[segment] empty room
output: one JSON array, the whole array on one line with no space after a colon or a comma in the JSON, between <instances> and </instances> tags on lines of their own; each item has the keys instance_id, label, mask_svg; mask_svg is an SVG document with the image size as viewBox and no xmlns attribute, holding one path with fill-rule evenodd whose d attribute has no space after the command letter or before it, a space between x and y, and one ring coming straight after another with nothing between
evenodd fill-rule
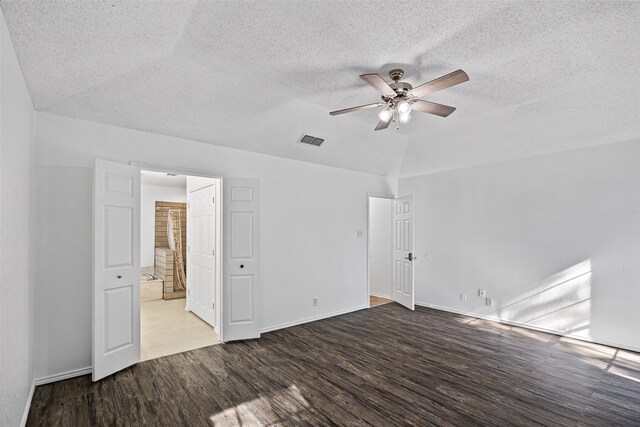
<instances>
[{"instance_id":1,"label":"empty room","mask_svg":"<svg viewBox=\"0 0 640 427\"><path fill-rule=\"evenodd\" d=\"M386 426L640 426L640 1L390 1L0 0L0 426Z\"/></svg>"}]
</instances>

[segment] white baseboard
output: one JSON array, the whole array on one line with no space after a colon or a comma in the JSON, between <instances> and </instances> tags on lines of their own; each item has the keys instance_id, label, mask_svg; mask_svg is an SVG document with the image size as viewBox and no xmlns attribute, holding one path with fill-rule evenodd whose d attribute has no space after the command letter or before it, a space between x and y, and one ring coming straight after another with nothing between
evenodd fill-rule
<instances>
[{"instance_id":1,"label":"white baseboard","mask_svg":"<svg viewBox=\"0 0 640 427\"><path fill-rule=\"evenodd\" d=\"M23 413L23 414L20 425L22 427L26 426L27 421L30 408L36 384L35 378L32 382L28 396Z\"/></svg>"},{"instance_id":2,"label":"white baseboard","mask_svg":"<svg viewBox=\"0 0 640 427\"><path fill-rule=\"evenodd\" d=\"M369 309L369 305L364 305L316 316L272 326L261 329L261 333L264 333L286 328L327 318L365 309ZM86 367L38 378L34 381L36 386L72 378L92 373L92 367Z\"/></svg>"},{"instance_id":3,"label":"white baseboard","mask_svg":"<svg viewBox=\"0 0 640 427\"><path fill-rule=\"evenodd\" d=\"M332 317L349 313L365 309L369 309L368 303L367 305L364 305L342 310L337 311L326 314L311 317L303 319L272 326L266 327L261 329L261 333L264 333L286 328L303 324Z\"/></svg>"},{"instance_id":4,"label":"white baseboard","mask_svg":"<svg viewBox=\"0 0 640 427\"><path fill-rule=\"evenodd\" d=\"M640 353L640 348L618 343L572 334L567 334L562 331L540 327L520 322L503 319L494 316L490 316L464 311L442 306L415 301L415 305L466 316L495 322L523 328L552 334L569 338L593 343L622 349Z\"/></svg>"},{"instance_id":5,"label":"white baseboard","mask_svg":"<svg viewBox=\"0 0 640 427\"><path fill-rule=\"evenodd\" d=\"M92 367L86 367L46 376L35 379L35 385L37 386L72 378L92 373Z\"/></svg>"},{"instance_id":6,"label":"white baseboard","mask_svg":"<svg viewBox=\"0 0 640 427\"><path fill-rule=\"evenodd\" d=\"M393 298L389 295L385 295L383 294L370 292L370 296L378 297L388 299L392 300L391 299Z\"/></svg>"}]
</instances>

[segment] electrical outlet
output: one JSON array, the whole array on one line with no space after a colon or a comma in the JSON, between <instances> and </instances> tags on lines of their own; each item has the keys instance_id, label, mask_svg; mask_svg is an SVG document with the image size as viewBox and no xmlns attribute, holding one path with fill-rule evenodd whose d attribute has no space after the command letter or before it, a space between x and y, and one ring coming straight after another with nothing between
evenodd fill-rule
<instances>
[{"instance_id":1,"label":"electrical outlet","mask_svg":"<svg viewBox=\"0 0 640 427\"><path fill-rule=\"evenodd\" d=\"M465 302L467 301L467 294L465 294L461 293L460 296L460 301Z\"/></svg>"},{"instance_id":2,"label":"electrical outlet","mask_svg":"<svg viewBox=\"0 0 640 427\"><path fill-rule=\"evenodd\" d=\"M357 236L358 238L362 238L363 236L363 230L357 230Z\"/></svg>"},{"instance_id":3,"label":"electrical outlet","mask_svg":"<svg viewBox=\"0 0 640 427\"><path fill-rule=\"evenodd\" d=\"M494 306L494 298L488 297L486 299L486 305L492 307Z\"/></svg>"},{"instance_id":4,"label":"electrical outlet","mask_svg":"<svg viewBox=\"0 0 640 427\"><path fill-rule=\"evenodd\" d=\"M479 289L478 292L478 296L481 297L486 297L486 290L484 289Z\"/></svg>"},{"instance_id":5,"label":"electrical outlet","mask_svg":"<svg viewBox=\"0 0 640 427\"><path fill-rule=\"evenodd\" d=\"M313 306L318 306L318 298L313 298Z\"/></svg>"}]
</instances>

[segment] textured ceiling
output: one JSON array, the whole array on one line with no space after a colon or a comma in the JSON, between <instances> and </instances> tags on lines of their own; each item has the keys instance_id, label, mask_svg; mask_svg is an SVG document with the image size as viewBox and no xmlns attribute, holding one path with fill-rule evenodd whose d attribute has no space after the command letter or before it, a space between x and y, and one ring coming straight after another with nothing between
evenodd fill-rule
<instances>
[{"instance_id":1,"label":"textured ceiling","mask_svg":"<svg viewBox=\"0 0 640 427\"><path fill-rule=\"evenodd\" d=\"M187 138L262 153L386 175L399 173L403 176L488 163L640 137L640 30L640 2L327 2L64 1L0 1L36 109L62 115ZM377 94L357 77L364 72L386 73L398 64L406 70L406 80L415 85L462 67L472 80L426 98L459 108L447 119L415 113L411 122L399 131L372 132L377 120L375 110L330 118L327 111L377 101ZM294 143L304 132L327 139L320 149Z\"/></svg>"}]
</instances>

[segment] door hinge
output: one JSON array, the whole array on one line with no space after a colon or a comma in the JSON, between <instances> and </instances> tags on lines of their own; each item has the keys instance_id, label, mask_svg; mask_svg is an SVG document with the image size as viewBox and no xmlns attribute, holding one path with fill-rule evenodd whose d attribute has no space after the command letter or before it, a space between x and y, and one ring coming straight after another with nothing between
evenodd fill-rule
<instances>
[{"instance_id":1,"label":"door hinge","mask_svg":"<svg viewBox=\"0 0 640 427\"><path fill-rule=\"evenodd\" d=\"M187 289L187 292L190 297L190 289Z\"/></svg>"},{"instance_id":2,"label":"door hinge","mask_svg":"<svg viewBox=\"0 0 640 427\"><path fill-rule=\"evenodd\" d=\"M215 256L215 250L212 250L212 256Z\"/></svg>"},{"instance_id":3,"label":"door hinge","mask_svg":"<svg viewBox=\"0 0 640 427\"><path fill-rule=\"evenodd\" d=\"M215 203L215 196L213 196L212 199L212 203Z\"/></svg>"},{"instance_id":4,"label":"door hinge","mask_svg":"<svg viewBox=\"0 0 640 427\"><path fill-rule=\"evenodd\" d=\"M215 302L212 302L212 309L215 309Z\"/></svg>"}]
</instances>

